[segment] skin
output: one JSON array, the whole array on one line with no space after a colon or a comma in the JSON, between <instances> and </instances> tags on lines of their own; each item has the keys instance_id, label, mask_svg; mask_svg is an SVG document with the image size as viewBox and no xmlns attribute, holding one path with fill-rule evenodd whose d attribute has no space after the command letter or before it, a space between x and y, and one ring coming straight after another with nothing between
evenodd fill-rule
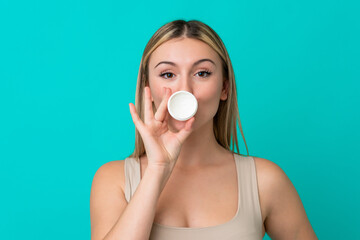
<instances>
[{"instance_id":1,"label":"skin","mask_svg":"<svg viewBox=\"0 0 360 240\"><path fill-rule=\"evenodd\" d=\"M218 144L213 133L213 118L217 111L220 101L227 99L228 83L223 77L220 58L213 49L201 41L187 38L181 38L168 41L159 46L152 54L149 60L149 82L145 90L145 118L143 123L140 119L133 104L129 105L133 121L142 136L147 151L140 159L142 181L131 202L127 203L124 196L125 184L125 176L118 177L124 172L124 161L113 161L105 164L96 172L93 182L91 202L92 239L102 239L107 234L108 239L117 239L133 234L135 239L145 239L151 230L152 222L170 226L197 228L218 225L230 221L235 215L237 208L237 176L233 154ZM254 157L255 162L263 229L262 236L267 232L271 239L283 240L317 239L308 219L297 191L282 169L274 163L262 158ZM198 111L194 117L184 122L175 120L167 113L166 104L170 94L180 90L190 91L198 100ZM142 226L136 231L130 228L133 226ZM211 59L195 65L201 59ZM156 108L154 114L151 105L152 101ZM211 71L209 76L204 70ZM158 64L165 61L173 64L166 63ZM143 202L144 197L147 201Z\"/></svg>"},{"instance_id":2,"label":"skin","mask_svg":"<svg viewBox=\"0 0 360 240\"><path fill-rule=\"evenodd\" d=\"M227 96L227 83L223 79L222 74L221 61L218 55L206 44L200 41L187 38L182 39L174 39L166 42L157 48L152 54L149 61L149 85L151 92L151 98L157 110L164 96L164 88L170 89L172 93L181 90L189 91L198 99L198 110L195 116L195 120L191 127L193 131L183 144L175 167L187 168L188 169L201 168L205 165L209 164L209 159L215 163L218 159L210 156L218 156L224 152L217 143L213 131L213 118L217 111L220 100L226 100ZM169 115L168 124L170 131L177 132L185 127L186 122L176 120ZM208 61L204 61L194 66L193 63L203 59L209 59L213 62ZM165 61L175 63L176 66L164 63L158 64ZM213 72L210 75L205 73L204 70ZM164 73L168 73L167 75L159 76ZM214 151L209 151L209 149L214 149Z\"/></svg>"},{"instance_id":3,"label":"skin","mask_svg":"<svg viewBox=\"0 0 360 240\"><path fill-rule=\"evenodd\" d=\"M234 166L232 155L218 144L213 133L213 120L221 100L227 100L228 82L223 77L221 60L217 53L208 45L198 40L186 38L168 40L153 52L149 61L149 86L151 90L151 98L157 110L164 96L164 88L170 89L171 93L181 90L189 91L197 98L199 106L192 127L193 131L183 144L181 151L173 172L159 200L158 211L154 221L163 221L164 225L184 226L189 225L188 221L174 220L174 209L181 209L189 215L183 218L191 219L192 214L194 219L203 217L203 222L194 222L193 226L209 226L227 222L235 215L237 199L236 194L238 189L224 189L224 185L217 185L214 181L208 192L223 189L222 193L228 194L227 199L234 199L227 202L227 207L218 208L216 201L206 207L186 205L181 203L195 203L204 198L191 192L185 190L180 194L176 194L177 189L190 189L194 182L198 183L199 188L207 189L212 179L207 177L214 173L225 179L226 183L234 183L236 174L229 169ZM308 219L299 196L291 182L282 169L274 163L265 159L254 157L257 171L259 194L263 224L263 237L266 230L271 239L317 239ZM218 209L218 221L210 221L195 209L203 210ZM186 122L178 121L170 116L168 122L170 130L176 132L183 128ZM145 156L141 158L142 172L144 174L147 164L147 160ZM212 61L203 61L198 64L193 64L202 59L208 59ZM225 174L233 174L231 179ZM210 75L203 71L211 71ZM218 169L217 174L213 169ZM171 62L171 64L160 62ZM173 201L173 205L168 203ZM178 187L188 185L182 188Z\"/></svg>"}]
</instances>

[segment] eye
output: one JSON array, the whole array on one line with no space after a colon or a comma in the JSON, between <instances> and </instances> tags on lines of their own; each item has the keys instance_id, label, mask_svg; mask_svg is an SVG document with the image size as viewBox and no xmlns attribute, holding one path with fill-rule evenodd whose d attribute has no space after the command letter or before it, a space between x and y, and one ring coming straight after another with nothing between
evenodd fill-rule
<instances>
[{"instance_id":1,"label":"eye","mask_svg":"<svg viewBox=\"0 0 360 240\"><path fill-rule=\"evenodd\" d=\"M196 74L200 77L203 78L209 77L211 74L211 72L207 70L203 70L205 71L200 71Z\"/></svg>"},{"instance_id":2,"label":"eye","mask_svg":"<svg viewBox=\"0 0 360 240\"><path fill-rule=\"evenodd\" d=\"M170 72L164 72L160 74L160 76L165 78L168 79L175 77L174 76L174 74Z\"/></svg>"}]
</instances>

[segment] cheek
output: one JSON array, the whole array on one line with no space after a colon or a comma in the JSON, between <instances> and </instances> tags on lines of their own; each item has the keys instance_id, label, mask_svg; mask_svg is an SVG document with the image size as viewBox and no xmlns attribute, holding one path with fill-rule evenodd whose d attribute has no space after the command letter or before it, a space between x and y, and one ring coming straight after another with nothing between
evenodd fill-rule
<instances>
[{"instance_id":1,"label":"cheek","mask_svg":"<svg viewBox=\"0 0 360 240\"><path fill-rule=\"evenodd\" d=\"M150 86L151 94L154 104L156 108L157 109L160 104L163 97L163 87L155 84L155 85L150 83L149 86Z\"/></svg>"},{"instance_id":2,"label":"cheek","mask_svg":"<svg viewBox=\"0 0 360 240\"><path fill-rule=\"evenodd\" d=\"M215 115L218 109L220 98L221 91L221 87L217 85L214 84L213 86L209 86L201 88L198 93L198 97L199 109L202 113L202 115Z\"/></svg>"}]
</instances>

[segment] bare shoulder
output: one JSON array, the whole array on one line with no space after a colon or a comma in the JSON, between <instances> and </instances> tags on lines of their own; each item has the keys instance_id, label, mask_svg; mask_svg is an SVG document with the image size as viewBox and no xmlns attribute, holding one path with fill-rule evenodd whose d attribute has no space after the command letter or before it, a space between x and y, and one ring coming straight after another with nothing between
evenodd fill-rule
<instances>
[{"instance_id":1,"label":"bare shoulder","mask_svg":"<svg viewBox=\"0 0 360 240\"><path fill-rule=\"evenodd\" d=\"M282 189L281 185L290 184L290 180L287 177L284 171L275 163L269 160L262 158L257 157L253 157L255 163L256 169L258 187L263 216L265 220L268 216L271 210L274 199L274 191L280 190Z\"/></svg>"},{"instance_id":2,"label":"bare shoulder","mask_svg":"<svg viewBox=\"0 0 360 240\"><path fill-rule=\"evenodd\" d=\"M257 157L253 157L256 167L258 182L259 187L263 187L262 191L271 190L272 193L274 191L273 190L278 188L281 189L286 185L292 185L291 181L281 167L279 166L275 163L269 160L262 158Z\"/></svg>"},{"instance_id":3,"label":"bare shoulder","mask_svg":"<svg viewBox=\"0 0 360 240\"><path fill-rule=\"evenodd\" d=\"M269 175L273 175L273 174L281 176L282 175L286 173L275 163L269 160L263 158L257 157L253 156L256 166L257 172L259 172L262 176L263 177L269 177Z\"/></svg>"},{"instance_id":4,"label":"bare shoulder","mask_svg":"<svg viewBox=\"0 0 360 240\"><path fill-rule=\"evenodd\" d=\"M303 204L297 191L291 181L282 168L272 161L263 158L253 157L255 162L256 167L260 201L262 207L265 214L265 220L264 225L269 236L273 239L317 239L317 238L307 217Z\"/></svg>"},{"instance_id":5,"label":"bare shoulder","mask_svg":"<svg viewBox=\"0 0 360 240\"><path fill-rule=\"evenodd\" d=\"M125 161L123 160L115 160L106 163L99 167L95 174L93 182L95 179L102 182L104 181L115 184L114 185L114 187L120 187L120 188L124 193L125 179L124 167Z\"/></svg>"},{"instance_id":6,"label":"bare shoulder","mask_svg":"<svg viewBox=\"0 0 360 240\"><path fill-rule=\"evenodd\" d=\"M127 203L123 189L124 175L124 160L116 160L114 161L108 162L99 167L94 175L91 187L90 200L91 235L91 239L103 239L105 235L109 232L116 222L120 215L127 205Z\"/></svg>"}]
</instances>

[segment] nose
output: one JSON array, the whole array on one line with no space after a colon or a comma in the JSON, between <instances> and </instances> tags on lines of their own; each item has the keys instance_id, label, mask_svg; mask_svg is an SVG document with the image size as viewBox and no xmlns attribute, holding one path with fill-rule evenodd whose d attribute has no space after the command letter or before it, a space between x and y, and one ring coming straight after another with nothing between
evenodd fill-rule
<instances>
[{"instance_id":1,"label":"nose","mask_svg":"<svg viewBox=\"0 0 360 240\"><path fill-rule=\"evenodd\" d=\"M193 90L192 81L191 77L187 76L183 77L178 82L176 91L187 91L191 93L193 93Z\"/></svg>"}]
</instances>

